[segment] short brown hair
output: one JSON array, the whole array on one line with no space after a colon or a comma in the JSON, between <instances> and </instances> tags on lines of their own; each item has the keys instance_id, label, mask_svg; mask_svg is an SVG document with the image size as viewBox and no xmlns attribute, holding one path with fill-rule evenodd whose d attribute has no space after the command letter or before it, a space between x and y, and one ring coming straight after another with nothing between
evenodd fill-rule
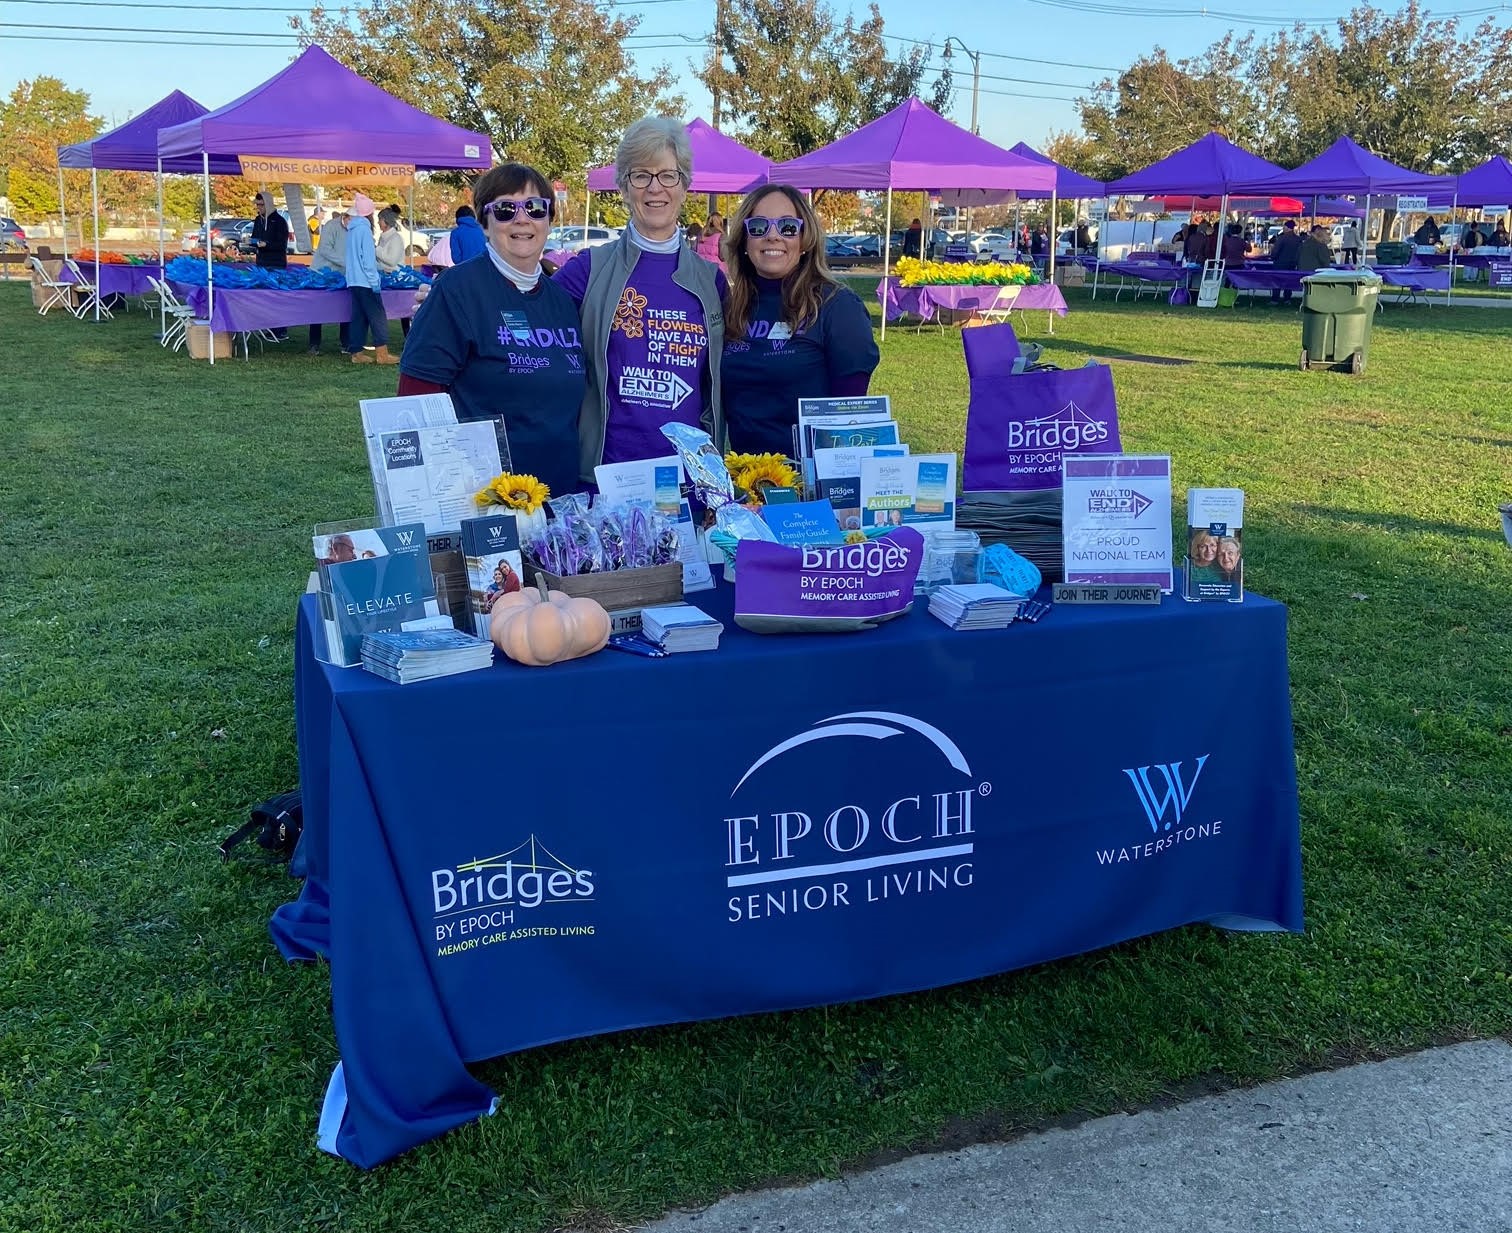
<instances>
[{"instance_id":1,"label":"short brown hair","mask_svg":"<svg viewBox=\"0 0 1512 1233\"><path fill-rule=\"evenodd\" d=\"M483 207L500 196L525 191L546 198L554 214L554 196L550 181L535 167L518 163L506 163L492 168L477 180L473 187L473 205L479 219L487 226Z\"/></svg>"}]
</instances>

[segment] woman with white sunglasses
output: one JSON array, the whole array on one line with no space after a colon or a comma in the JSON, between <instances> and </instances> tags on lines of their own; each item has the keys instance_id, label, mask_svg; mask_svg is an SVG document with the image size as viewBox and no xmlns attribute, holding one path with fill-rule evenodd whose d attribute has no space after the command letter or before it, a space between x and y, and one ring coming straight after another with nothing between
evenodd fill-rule
<instances>
[{"instance_id":1,"label":"woman with white sunglasses","mask_svg":"<svg viewBox=\"0 0 1512 1233\"><path fill-rule=\"evenodd\" d=\"M826 262L823 227L805 195L788 185L763 186L747 194L733 219L723 245L729 284L725 304L725 337L722 372L724 409L730 448L741 453L777 453L791 457L799 398L863 396L880 358L867 309L856 294L833 279Z\"/></svg>"},{"instance_id":2,"label":"woman with white sunglasses","mask_svg":"<svg viewBox=\"0 0 1512 1233\"><path fill-rule=\"evenodd\" d=\"M580 421L580 479L591 485L595 465L660 457L673 452L660 427L675 421L703 428L723 448L720 364L725 333L721 303L725 276L685 242L680 216L692 176L691 151L683 124L666 117L648 117L630 125L620 144L616 160L616 181L630 212L629 224L618 240L580 253L553 277L580 306L589 373Z\"/></svg>"},{"instance_id":3,"label":"woman with white sunglasses","mask_svg":"<svg viewBox=\"0 0 1512 1233\"><path fill-rule=\"evenodd\" d=\"M579 490L579 411L584 399L587 369L578 311L571 297L542 272L541 259L554 211L553 188L541 171L513 162L489 170L473 186L474 205L488 244L484 253L451 268L438 280L418 310L401 356L400 394L449 392L461 421L493 419L507 436L510 470L536 475L556 496Z\"/></svg>"}]
</instances>

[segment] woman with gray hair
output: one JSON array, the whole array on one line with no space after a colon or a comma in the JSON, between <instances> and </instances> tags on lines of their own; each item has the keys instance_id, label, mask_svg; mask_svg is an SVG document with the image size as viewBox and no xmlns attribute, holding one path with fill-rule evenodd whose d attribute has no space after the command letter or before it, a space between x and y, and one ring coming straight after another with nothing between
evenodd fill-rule
<instances>
[{"instance_id":1,"label":"woman with gray hair","mask_svg":"<svg viewBox=\"0 0 1512 1233\"><path fill-rule=\"evenodd\" d=\"M616 158L616 180L630 212L629 224L616 242L583 251L553 277L580 307L589 378L579 423L581 481L592 484L596 465L665 456L672 451L660 427L676 421L705 429L723 450L724 425L720 399L720 358L723 347L724 274L686 245L679 219L692 176L691 150L683 124L671 118L648 117L633 123L623 136Z\"/></svg>"}]
</instances>

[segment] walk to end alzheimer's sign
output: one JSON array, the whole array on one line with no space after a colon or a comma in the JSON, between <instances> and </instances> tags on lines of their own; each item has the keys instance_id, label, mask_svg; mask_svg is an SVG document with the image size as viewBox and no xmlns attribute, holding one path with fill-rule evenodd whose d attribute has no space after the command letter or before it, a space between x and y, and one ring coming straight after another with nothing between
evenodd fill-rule
<instances>
[{"instance_id":1,"label":"walk to end alzheimer's sign","mask_svg":"<svg viewBox=\"0 0 1512 1233\"><path fill-rule=\"evenodd\" d=\"M416 169L413 164L391 163L372 163L333 159L294 158L281 156L242 154L237 156L244 177L270 183L357 185L405 185L413 183Z\"/></svg>"},{"instance_id":2,"label":"walk to end alzheimer's sign","mask_svg":"<svg viewBox=\"0 0 1512 1233\"><path fill-rule=\"evenodd\" d=\"M962 487L966 492L1047 490L1060 486L1062 457L1083 452L1107 453L1121 449L1111 369L1102 364L1076 369L1012 374L1012 361L1019 351L1010 326L995 326L966 331L963 335L970 385Z\"/></svg>"},{"instance_id":3,"label":"walk to end alzheimer's sign","mask_svg":"<svg viewBox=\"0 0 1512 1233\"><path fill-rule=\"evenodd\" d=\"M1062 510L1065 581L1069 584L1158 585L1164 592L1173 590L1171 499L1171 465L1169 456L1083 455L1063 460Z\"/></svg>"}]
</instances>

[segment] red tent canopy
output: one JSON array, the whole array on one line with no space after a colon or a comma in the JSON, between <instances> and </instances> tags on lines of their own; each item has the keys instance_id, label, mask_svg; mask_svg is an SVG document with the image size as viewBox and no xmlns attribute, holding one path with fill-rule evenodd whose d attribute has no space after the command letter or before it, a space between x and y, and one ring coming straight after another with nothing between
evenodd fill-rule
<instances>
[{"instance_id":1,"label":"red tent canopy","mask_svg":"<svg viewBox=\"0 0 1512 1233\"><path fill-rule=\"evenodd\" d=\"M1301 201L1290 197L1248 197L1230 197L1228 203L1230 210L1248 213L1283 215L1304 213L1305 207ZM1221 198L1217 196L1195 196L1161 195L1155 199L1163 201L1167 211L1186 210L1198 212L1217 212L1221 205Z\"/></svg>"}]
</instances>

